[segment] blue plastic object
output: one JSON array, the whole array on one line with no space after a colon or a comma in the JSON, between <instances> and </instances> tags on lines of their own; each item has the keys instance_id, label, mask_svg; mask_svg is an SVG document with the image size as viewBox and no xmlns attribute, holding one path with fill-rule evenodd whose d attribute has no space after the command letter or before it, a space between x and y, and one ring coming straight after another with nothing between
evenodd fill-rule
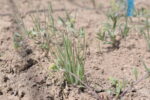
<instances>
[{"instance_id":1,"label":"blue plastic object","mask_svg":"<svg viewBox=\"0 0 150 100\"><path fill-rule=\"evenodd\" d=\"M127 0L128 7L127 10L127 16L133 16L134 8L134 0Z\"/></svg>"}]
</instances>

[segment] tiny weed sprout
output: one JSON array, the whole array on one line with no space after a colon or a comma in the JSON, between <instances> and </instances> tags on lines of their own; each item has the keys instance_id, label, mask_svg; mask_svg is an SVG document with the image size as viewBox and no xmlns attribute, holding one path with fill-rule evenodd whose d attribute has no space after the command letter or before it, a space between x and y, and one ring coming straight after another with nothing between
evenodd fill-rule
<instances>
[{"instance_id":1,"label":"tiny weed sprout","mask_svg":"<svg viewBox=\"0 0 150 100\"><path fill-rule=\"evenodd\" d=\"M14 33L13 38L14 48L16 49L20 48L23 44L22 41L23 43L23 37L18 33Z\"/></svg>"},{"instance_id":2,"label":"tiny weed sprout","mask_svg":"<svg viewBox=\"0 0 150 100\"><path fill-rule=\"evenodd\" d=\"M150 77L150 68L148 68L146 64L143 62L144 67L149 77Z\"/></svg>"},{"instance_id":3,"label":"tiny weed sprout","mask_svg":"<svg viewBox=\"0 0 150 100\"><path fill-rule=\"evenodd\" d=\"M149 52L150 50L150 24L149 17L146 17L144 21L143 20L144 25L141 29L141 32L144 36L147 44L148 50Z\"/></svg>"},{"instance_id":4,"label":"tiny weed sprout","mask_svg":"<svg viewBox=\"0 0 150 100\"><path fill-rule=\"evenodd\" d=\"M128 24L128 17L125 17L125 23L121 23L119 29L120 27L121 32L121 36L122 38L126 38L128 36L130 29L129 25Z\"/></svg>"},{"instance_id":5,"label":"tiny weed sprout","mask_svg":"<svg viewBox=\"0 0 150 100\"><path fill-rule=\"evenodd\" d=\"M114 78L110 77L109 79L113 88L111 90L110 88L110 93L116 97L114 98L119 98L119 97L126 85L126 82L120 81Z\"/></svg>"},{"instance_id":6,"label":"tiny weed sprout","mask_svg":"<svg viewBox=\"0 0 150 100\"><path fill-rule=\"evenodd\" d=\"M137 68L134 68L132 71L133 75L134 75L136 81L138 78L138 72Z\"/></svg>"}]
</instances>

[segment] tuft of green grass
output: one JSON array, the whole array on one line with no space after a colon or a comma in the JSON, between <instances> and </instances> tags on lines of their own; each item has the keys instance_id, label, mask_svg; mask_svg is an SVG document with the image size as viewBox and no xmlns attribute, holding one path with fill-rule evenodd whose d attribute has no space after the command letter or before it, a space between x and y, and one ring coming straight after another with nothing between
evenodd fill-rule
<instances>
[{"instance_id":1,"label":"tuft of green grass","mask_svg":"<svg viewBox=\"0 0 150 100\"><path fill-rule=\"evenodd\" d=\"M116 38L117 34L116 28L117 30L117 24L119 17L115 15L109 15L108 18L109 20L110 18L111 22L105 23L102 28L97 34L97 38L102 41L105 43L103 44L110 44L113 46L111 47L118 48L119 48L119 42Z\"/></svg>"},{"instance_id":2,"label":"tuft of green grass","mask_svg":"<svg viewBox=\"0 0 150 100\"><path fill-rule=\"evenodd\" d=\"M55 56L56 58L55 63L57 67L57 69L61 69L64 70L65 73L64 74L66 81L71 84L76 84L81 85L81 83L80 80L84 81L85 77L84 76L84 64L85 58L84 54L81 54L81 52L84 53L84 51L80 51L81 49L75 44L66 36L64 36L63 39L63 46L61 47L57 47L55 51L57 52L55 52ZM80 79L79 81L75 76L71 75L73 74L76 76ZM70 73L71 73L73 73L71 74Z\"/></svg>"},{"instance_id":3,"label":"tuft of green grass","mask_svg":"<svg viewBox=\"0 0 150 100\"><path fill-rule=\"evenodd\" d=\"M119 48L120 43L121 39L123 39L127 37L129 33L130 29L129 25L128 24L128 18L126 16L119 13L119 7L121 10L121 6L120 8L119 4L121 5L125 2L121 1L119 3L115 3L115 1L113 0L111 2L111 7L110 12L109 12L105 15L107 15L107 18L109 21L105 23L104 24L100 30L97 34L97 38L102 41L103 41L104 44L111 44L113 48ZM122 20L123 17L123 22Z\"/></svg>"}]
</instances>

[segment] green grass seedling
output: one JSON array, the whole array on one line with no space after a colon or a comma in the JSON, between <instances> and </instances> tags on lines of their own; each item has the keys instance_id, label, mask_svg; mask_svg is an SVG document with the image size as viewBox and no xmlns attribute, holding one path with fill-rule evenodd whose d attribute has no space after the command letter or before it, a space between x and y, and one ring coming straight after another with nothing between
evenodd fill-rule
<instances>
[{"instance_id":1,"label":"green grass seedling","mask_svg":"<svg viewBox=\"0 0 150 100\"><path fill-rule=\"evenodd\" d=\"M137 68L134 68L132 71L135 78L136 81L138 78L138 73L139 75Z\"/></svg>"},{"instance_id":2,"label":"green grass seedling","mask_svg":"<svg viewBox=\"0 0 150 100\"><path fill-rule=\"evenodd\" d=\"M144 25L141 29L141 32L144 36L147 44L148 50L149 52L150 50L150 22L149 17L146 17L144 21Z\"/></svg>"},{"instance_id":3,"label":"green grass seedling","mask_svg":"<svg viewBox=\"0 0 150 100\"><path fill-rule=\"evenodd\" d=\"M109 91L113 94L111 95L115 95L115 98L118 99L119 97L126 85L126 82L120 81L116 79L111 77L112 78L109 78L110 81L113 88Z\"/></svg>"},{"instance_id":4,"label":"green grass seedling","mask_svg":"<svg viewBox=\"0 0 150 100\"><path fill-rule=\"evenodd\" d=\"M14 48L16 49L20 48L23 44L23 37L18 33L14 33L13 38Z\"/></svg>"}]
</instances>

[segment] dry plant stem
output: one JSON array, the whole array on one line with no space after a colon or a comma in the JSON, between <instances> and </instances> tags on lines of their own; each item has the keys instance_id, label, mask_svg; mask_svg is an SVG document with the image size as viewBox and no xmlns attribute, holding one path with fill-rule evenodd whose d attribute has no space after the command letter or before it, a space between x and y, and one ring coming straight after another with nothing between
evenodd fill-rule
<instances>
[{"instance_id":1,"label":"dry plant stem","mask_svg":"<svg viewBox=\"0 0 150 100\"><path fill-rule=\"evenodd\" d=\"M127 93L131 91L134 85L136 85L150 76L150 74L147 74L145 75L140 79L136 81L129 87L119 96L122 97Z\"/></svg>"},{"instance_id":2,"label":"dry plant stem","mask_svg":"<svg viewBox=\"0 0 150 100\"><path fill-rule=\"evenodd\" d=\"M102 52L102 47L100 46L102 46L101 43L102 42L99 42L99 46L98 47L101 54Z\"/></svg>"},{"instance_id":3,"label":"dry plant stem","mask_svg":"<svg viewBox=\"0 0 150 100\"><path fill-rule=\"evenodd\" d=\"M79 77L72 73L62 69L60 71L69 73L71 75L77 79L77 80L81 82L81 84L82 84L94 94L97 99L98 100L102 100L98 94L96 93L94 89L93 89L81 80Z\"/></svg>"},{"instance_id":4,"label":"dry plant stem","mask_svg":"<svg viewBox=\"0 0 150 100\"><path fill-rule=\"evenodd\" d=\"M92 4L95 10L96 6L95 0L91 0Z\"/></svg>"}]
</instances>

